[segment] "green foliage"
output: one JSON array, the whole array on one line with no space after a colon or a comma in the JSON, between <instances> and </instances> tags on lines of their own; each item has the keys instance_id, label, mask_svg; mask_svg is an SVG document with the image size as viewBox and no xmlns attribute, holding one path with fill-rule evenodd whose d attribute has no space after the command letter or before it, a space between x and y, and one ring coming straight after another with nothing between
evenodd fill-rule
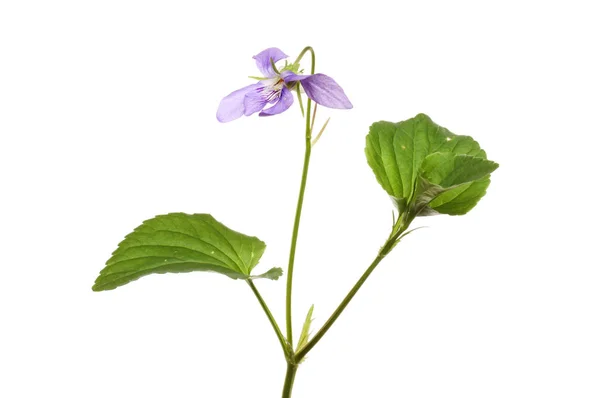
<instances>
[{"instance_id":1,"label":"green foliage","mask_svg":"<svg viewBox=\"0 0 600 398\"><path fill-rule=\"evenodd\" d=\"M210 271L221 273L234 279L244 279L262 277L276 280L282 273L281 268L274 268L259 276L250 276L251 271L258 263L266 247L265 243L255 237L251 237L229 229L208 214L196 214L173 213L165 215L161 215L144 222L122 241L96 280L92 289L97 291L114 289L149 274L173 272Z\"/></svg>"},{"instance_id":2,"label":"green foliage","mask_svg":"<svg viewBox=\"0 0 600 398\"><path fill-rule=\"evenodd\" d=\"M265 279L278 280L283 274L283 269L278 267L275 267L262 274L258 275L250 276L249 279L261 279L261 278Z\"/></svg>"},{"instance_id":3,"label":"green foliage","mask_svg":"<svg viewBox=\"0 0 600 398\"><path fill-rule=\"evenodd\" d=\"M486 154L475 140L467 136L456 135L434 123L427 115L420 114L415 117L398 123L378 122L373 124L367 137L365 150L368 162L381 186L392 198L399 212L410 219L417 216L441 213L453 215L461 215L471 210L484 195L490 181L490 175L499 165L488 160Z\"/></svg>"},{"instance_id":4,"label":"green foliage","mask_svg":"<svg viewBox=\"0 0 600 398\"><path fill-rule=\"evenodd\" d=\"M314 308L314 305L311 305L304 322L302 330L297 345L296 352L300 351L309 341L310 331L312 320L312 316Z\"/></svg>"}]
</instances>

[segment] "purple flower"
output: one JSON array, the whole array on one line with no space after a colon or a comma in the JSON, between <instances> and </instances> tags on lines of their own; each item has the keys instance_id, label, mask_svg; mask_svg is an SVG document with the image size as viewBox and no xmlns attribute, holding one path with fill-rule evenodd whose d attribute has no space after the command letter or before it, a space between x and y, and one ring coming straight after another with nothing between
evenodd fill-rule
<instances>
[{"instance_id":1,"label":"purple flower","mask_svg":"<svg viewBox=\"0 0 600 398\"><path fill-rule=\"evenodd\" d=\"M291 91L299 83L309 98L322 106L339 109L349 109L353 107L340 86L331 78L323 74L305 75L297 75L299 66L295 64L287 65L278 73L273 69L272 64L288 57L279 48L269 48L254 56L258 68L264 77L258 82L235 91L223 98L217 111L217 119L221 122L228 122L237 119L243 115L248 116L258 112L260 116L271 116L284 112L293 104L293 95Z\"/></svg>"}]
</instances>

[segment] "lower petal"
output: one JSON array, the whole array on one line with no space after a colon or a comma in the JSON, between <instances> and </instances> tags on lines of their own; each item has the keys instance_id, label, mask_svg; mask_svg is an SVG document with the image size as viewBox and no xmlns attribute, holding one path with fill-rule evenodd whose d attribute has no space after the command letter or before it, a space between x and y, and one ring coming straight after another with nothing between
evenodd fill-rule
<instances>
[{"instance_id":1,"label":"lower petal","mask_svg":"<svg viewBox=\"0 0 600 398\"><path fill-rule=\"evenodd\" d=\"M258 116L270 116L282 113L283 112L290 108L293 103L294 99L292 94L288 88L284 87L282 91L278 101L274 105L267 109L264 109Z\"/></svg>"},{"instance_id":2,"label":"lower petal","mask_svg":"<svg viewBox=\"0 0 600 398\"><path fill-rule=\"evenodd\" d=\"M249 116L264 109L264 107L268 104L268 100L265 96L263 92L265 89L265 87L261 81L258 88L247 93L246 94L244 100L244 115Z\"/></svg>"},{"instance_id":3,"label":"lower petal","mask_svg":"<svg viewBox=\"0 0 600 398\"><path fill-rule=\"evenodd\" d=\"M247 94L254 91L260 87L261 87L261 83L256 83L235 91L230 94L221 100L220 104L217 111L217 120L223 123L232 121L244 115L244 101Z\"/></svg>"}]
</instances>

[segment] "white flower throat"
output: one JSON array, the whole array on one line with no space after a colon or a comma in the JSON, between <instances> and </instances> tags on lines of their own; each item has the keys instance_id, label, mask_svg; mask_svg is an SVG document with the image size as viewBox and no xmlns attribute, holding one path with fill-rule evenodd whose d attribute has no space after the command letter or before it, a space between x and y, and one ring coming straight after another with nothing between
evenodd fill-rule
<instances>
[{"instance_id":1,"label":"white flower throat","mask_svg":"<svg viewBox=\"0 0 600 398\"><path fill-rule=\"evenodd\" d=\"M280 77L277 77L268 79L262 81L263 86L258 89L265 100L270 103L276 100L280 97L282 90L285 84L284 80Z\"/></svg>"}]
</instances>

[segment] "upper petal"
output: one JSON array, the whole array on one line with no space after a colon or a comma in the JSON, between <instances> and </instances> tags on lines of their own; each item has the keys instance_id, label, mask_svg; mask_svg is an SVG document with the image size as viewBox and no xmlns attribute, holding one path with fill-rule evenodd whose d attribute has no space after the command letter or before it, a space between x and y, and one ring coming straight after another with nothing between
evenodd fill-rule
<instances>
[{"instance_id":1,"label":"upper petal","mask_svg":"<svg viewBox=\"0 0 600 398\"><path fill-rule=\"evenodd\" d=\"M331 108L340 109L351 109L353 106L345 94L342 88L330 77L323 74L305 75L297 75L291 72L284 72L282 76L286 82L299 81L308 97L320 105Z\"/></svg>"},{"instance_id":2,"label":"upper petal","mask_svg":"<svg viewBox=\"0 0 600 398\"><path fill-rule=\"evenodd\" d=\"M271 62L271 58L274 63L288 57L287 55L283 53L280 49L273 47L265 50L261 52L253 57L256 61L257 67L265 77L274 77L276 74L272 67Z\"/></svg>"},{"instance_id":3,"label":"upper petal","mask_svg":"<svg viewBox=\"0 0 600 398\"><path fill-rule=\"evenodd\" d=\"M287 70L288 71L282 71L281 76L284 80L287 83L296 81L300 81L310 77L311 75L298 75L291 71Z\"/></svg>"},{"instance_id":4,"label":"upper petal","mask_svg":"<svg viewBox=\"0 0 600 398\"><path fill-rule=\"evenodd\" d=\"M274 105L267 109L264 109L258 116L270 116L274 115L279 114L287 110L292 105L294 100L293 95L290 90L284 87L281 92L279 99Z\"/></svg>"},{"instance_id":5,"label":"upper petal","mask_svg":"<svg viewBox=\"0 0 600 398\"><path fill-rule=\"evenodd\" d=\"M253 84L233 92L221 100L220 104L217 111L217 120L223 123L234 120L244 115L244 100L247 93L255 91L262 86L260 82L259 83Z\"/></svg>"}]
</instances>

